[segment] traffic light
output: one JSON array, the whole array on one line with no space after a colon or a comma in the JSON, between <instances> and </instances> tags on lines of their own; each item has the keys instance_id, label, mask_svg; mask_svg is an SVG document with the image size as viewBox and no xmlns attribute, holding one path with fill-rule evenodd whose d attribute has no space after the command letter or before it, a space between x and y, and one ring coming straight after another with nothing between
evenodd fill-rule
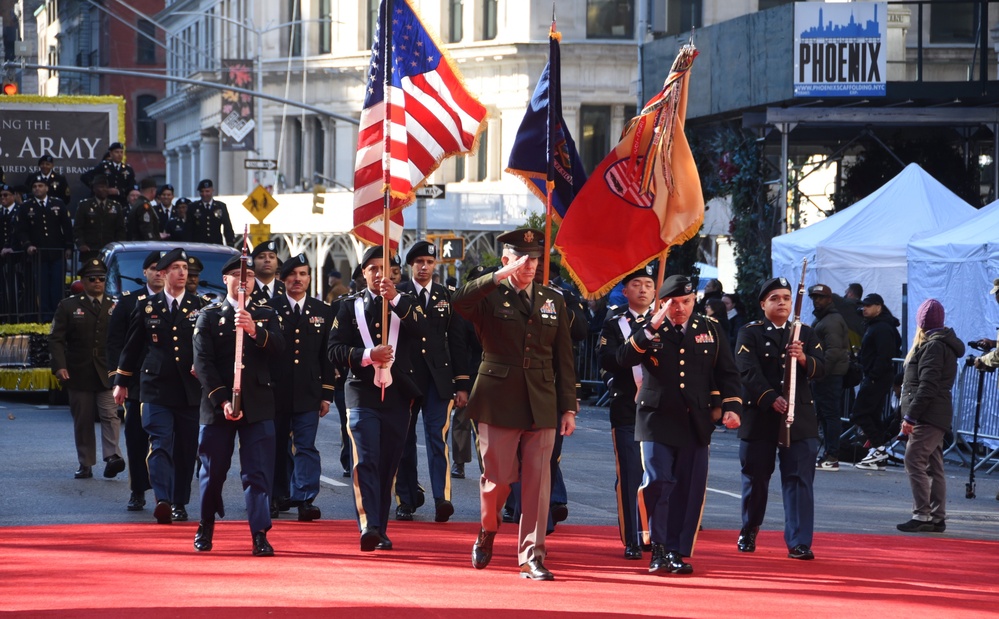
<instances>
[{"instance_id":1,"label":"traffic light","mask_svg":"<svg viewBox=\"0 0 999 619\"><path fill-rule=\"evenodd\" d=\"M315 184L312 189L313 196L312 205L313 205L312 212L316 214L323 214L323 206L325 199L324 195L327 191L327 187L325 185Z\"/></svg>"},{"instance_id":2,"label":"traffic light","mask_svg":"<svg viewBox=\"0 0 999 619\"><path fill-rule=\"evenodd\" d=\"M18 87L16 83L12 81L5 79L3 83L2 92L3 95L18 95Z\"/></svg>"}]
</instances>

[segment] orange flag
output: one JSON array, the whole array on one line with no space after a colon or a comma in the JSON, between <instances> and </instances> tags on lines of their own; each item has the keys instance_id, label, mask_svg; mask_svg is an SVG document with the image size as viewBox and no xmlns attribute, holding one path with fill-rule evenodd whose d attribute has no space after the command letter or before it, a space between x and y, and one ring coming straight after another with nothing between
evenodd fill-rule
<instances>
[{"instance_id":1,"label":"orange flag","mask_svg":"<svg viewBox=\"0 0 999 619\"><path fill-rule=\"evenodd\" d=\"M571 276L587 298L598 298L609 292L625 275L640 268L672 246L683 243L697 234L703 222L704 202L698 172L683 130L686 112L689 72L697 52L693 45L685 45L680 51L660 92L647 103L640 113L627 124L621 141L596 168L577 196L562 222L555 243Z\"/></svg>"}]
</instances>

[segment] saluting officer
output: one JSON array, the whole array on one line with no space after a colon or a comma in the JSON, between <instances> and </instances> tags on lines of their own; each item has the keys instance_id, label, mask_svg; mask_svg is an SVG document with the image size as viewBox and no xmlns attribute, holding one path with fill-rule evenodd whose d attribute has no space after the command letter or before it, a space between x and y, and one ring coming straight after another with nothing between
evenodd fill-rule
<instances>
[{"instance_id":1,"label":"saluting officer","mask_svg":"<svg viewBox=\"0 0 999 619\"><path fill-rule=\"evenodd\" d=\"M281 353L285 345L276 311L266 306L239 308L238 295L242 257L234 256L221 269L228 296L223 302L206 307L198 316L194 339L194 368L202 387L200 414L201 429L198 451L200 459L201 521L193 543L196 551L212 550L215 517L226 515L221 492L230 467L236 438L239 437L240 471L254 556L273 556L274 551L265 534L272 526L270 512L270 495L274 462L274 420L275 400L270 371L271 364ZM243 329L241 403L238 409L234 408L233 397L237 326ZM247 270L246 292L253 292L253 275L252 268Z\"/></svg>"},{"instance_id":2,"label":"saluting officer","mask_svg":"<svg viewBox=\"0 0 999 619\"><path fill-rule=\"evenodd\" d=\"M199 242L232 246L234 241L234 234L229 214L225 203L213 199L214 189L212 179L203 179L196 186L201 199L194 204L189 215L193 219L192 241Z\"/></svg>"},{"instance_id":3,"label":"saluting officer","mask_svg":"<svg viewBox=\"0 0 999 619\"><path fill-rule=\"evenodd\" d=\"M94 172L104 175L108 181L110 197L118 202L124 207L128 207L127 200L128 193L137 185L134 170L130 165L123 162L124 156L124 146L119 142L114 142L109 147L108 156L97 165Z\"/></svg>"},{"instance_id":4,"label":"saluting officer","mask_svg":"<svg viewBox=\"0 0 999 619\"><path fill-rule=\"evenodd\" d=\"M256 302L262 300L268 303L272 298L286 294L285 284L276 278L280 263L276 251L276 242L271 240L255 246L251 254L252 265L256 280L253 293L253 300Z\"/></svg>"},{"instance_id":5,"label":"saluting officer","mask_svg":"<svg viewBox=\"0 0 999 619\"><path fill-rule=\"evenodd\" d=\"M598 348L600 367L608 376L607 382L610 395L609 412L617 475L615 490L617 495L619 531L624 548L624 558L637 560L642 558L641 542L639 538L638 492L643 476L642 460L639 444L635 438L636 412L636 396L643 379L641 365L623 366L617 360L617 353L622 344L629 338L636 327L646 324L652 316L650 309L655 296L655 281L653 277L653 269L651 265L626 275L623 281L623 294L629 303L610 307L600 337Z\"/></svg>"},{"instance_id":6,"label":"saluting officer","mask_svg":"<svg viewBox=\"0 0 999 619\"><path fill-rule=\"evenodd\" d=\"M436 246L427 241L417 241L408 252L405 259L412 272L412 280L399 284L398 291L411 294L416 297L426 316L428 333L419 347L413 349L411 362L415 379L423 395L413 403L409 430L396 484L396 491L399 503L395 514L398 520L412 520L420 489L417 477L417 417L422 411L429 474L435 503L434 522L447 522L455 510L451 501L451 487L449 457L446 441L452 404L463 408L467 403L468 391L455 392L455 379L467 379L467 371L464 367L462 336L452 318L449 292L442 285L432 282L436 261Z\"/></svg>"},{"instance_id":7,"label":"saluting officer","mask_svg":"<svg viewBox=\"0 0 999 619\"><path fill-rule=\"evenodd\" d=\"M770 479L779 455L781 483L785 521L784 537L790 559L813 560L812 542L814 522L813 485L817 452L819 445L817 420L808 381L822 378L824 357L820 342L812 329L803 323L798 340L790 341L792 301L791 287L787 279L779 276L764 283L758 298L766 318L745 324L738 333L735 359L743 381L746 406L743 423L739 431L742 478L742 526L737 543L740 552L754 552L756 545L756 538L765 514ZM778 447L778 437L789 405L782 394L785 362L797 363L795 390L795 407L789 447Z\"/></svg>"},{"instance_id":8,"label":"saluting officer","mask_svg":"<svg viewBox=\"0 0 999 619\"><path fill-rule=\"evenodd\" d=\"M54 167L54 158L50 155L44 155L38 159L39 171L29 174L24 183L25 187L31 187L37 179L45 182L48 186L48 196L61 199L67 207L70 205L70 191L69 184L66 177L53 171Z\"/></svg>"},{"instance_id":9,"label":"saluting officer","mask_svg":"<svg viewBox=\"0 0 999 619\"><path fill-rule=\"evenodd\" d=\"M79 251L81 264L98 257L101 249L108 243L125 239L126 232L125 219L125 211L118 202L109 199L107 178L97 174L92 183L93 196L81 201L77 209L73 230L75 242Z\"/></svg>"},{"instance_id":10,"label":"saluting officer","mask_svg":"<svg viewBox=\"0 0 999 619\"><path fill-rule=\"evenodd\" d=\"M33 196L19 207L18 221L20 228L21 246L26 249L29 256L39 255L41 273L37 276L40 283L40 311L44 320L51 319L56 306L63 297L65 282L65 258L69 258L73 245L72 222L66 205L58 198L48 196L48 184L42 180L37 180L31 187Z\"/></svg>"},{"instance_id":11,"label":"saluting officer","mask_svg":"<svg viewBox=\"0 0 999 619\"><path fill-rule=\"evenodd\" d=\"M381 245L366 250L359 266L367 284L363 291L342 300L330 334L328 356L340 367L350 367L345 390L348 430L353 450L353 487L360 532L360 550L366 552L393 547L386 534L392 489L409 426L410 406L421 393L413 378L411 348L419 346L426 333L426 320L416 298L400 293L387 275L387 265ZM388 341L382 341L382 303L389 303Z\"/></svg>"},{"instance_id":12,"label":"saluting officer","mask_svg":"<svg viewBox=\"0 0 999 619\"><path fill-rule=\"evenodd\" d=\"M276 433L273 501L278 504L282 498L297 507L299 521L312 521L321 517L321 510L313 504L320 490L321 458L315 443L320 419L326 415L334 398L335 368L327 353L329 333L333 322L332 307L308 295L311 279L311 267L305 255L300 254L285 262L279 273L288 292L273 297L268 304L277 312L286 344L283 355L276 359L273 373L277 406L275 419Z\"/></svg>"},{"instance_id":13,"label":"saluting officer","mask_svg":"<svg viewBox=\"0 0 999 619\"><path fill-rule=\"evenodd\" d=\"M176 248L165 254L155 266L164 278L164 289L143 301L138 301L131 318L126 342L119 360L114 392L116 402L120 405L127 399L129 378L140 372L142 423L150 438L150 449L147 461L150 479L157 503L153 514L159 524L188 520L186 505L189 501L198 441L198 415L201 398L201 386L191 372L194 355L192 339L197 315L206 303L199 297L185 293L188 271L187 254L182 248Z\"/></svg>"},{"instance_id":14,"label":"saluting officer","mask_svg":"<svg viewBox=\"0 0 999 619\"><path fill-rule=\"evenodd\" d=\"M133 375L124 378L122 383L127 389L127 398L124 403L124 433L129 474L130 496L127 506L127 511L141 511L145 505L145 492L151 488L146 461L149 450L149 435L142 426L141 405L141 390L139 377ZM110 377L113 383L117 373L117 366L126 341L130 322L136 304L160 292L164 285L162 273L155 268L166 252L152 251L143 261L144 285L138 289L123 292L111 314L108 327L107 346ZM148 349L144 341L139 356L144 359Z\"/></svg>"},{"instance_id":15,"label":"saluting officer","mask_svg":"<svg viewBox=\"0 0 999 619\"><path fill-rule=\"evenodd\" d=\"M691 555L699 526L706 490L710 438L718 420L730 428L739 427L741 408L739 376L724 332L715 321L694 312L696 293L692 282L684 275L673 275L665 280L657 295L664 304L645 325L637 325L632 335L618 350L618 361L623 367L641 362L643 378L638 392L635 437L641 444L644 474L638 493L643 542L653 544L649 573L690 574L694 568L683 559Z\"/></svg>"}]
</instances>

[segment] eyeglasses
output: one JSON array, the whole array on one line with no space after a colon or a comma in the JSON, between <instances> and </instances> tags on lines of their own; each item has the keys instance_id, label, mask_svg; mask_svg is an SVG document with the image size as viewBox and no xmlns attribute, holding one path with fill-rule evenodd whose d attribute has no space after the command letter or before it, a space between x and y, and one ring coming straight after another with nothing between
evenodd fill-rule
<instances>
[{"instance_id":1,"label":"eyeglasses","mask_svg":"<svg viewBox=\"0 0 999 619\"><path fill-rule=\"evenodd\" d=\"M107 276L88 276L87 278L90 283L101 282L105 282L107 278L105 277Z\"/></svg>"}]
</instances>

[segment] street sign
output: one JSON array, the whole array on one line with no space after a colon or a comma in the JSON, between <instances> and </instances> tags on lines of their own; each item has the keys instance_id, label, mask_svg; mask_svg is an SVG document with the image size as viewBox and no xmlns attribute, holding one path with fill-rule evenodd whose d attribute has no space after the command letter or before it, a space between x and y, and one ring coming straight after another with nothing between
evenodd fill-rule
<instances>
[{"instance_id":1,"label":"street sign","mask_svg":"<svg viewBox=\"0 0 999 619\"><path fill-rule=\"evenodd\" d=\"M464 259L464 238L460 237L446 237L440 239L441 244L440 257L443 262L452 262Z\"/></svg>"},{"instance_id":2,"label":"street sign","mask_svg":"<svg viewBox=\"0 0 999 619\"><path fill-rule=\"evenodd\" d=\"M429 184L431 185L426 185L415 190L415 195L417 198L432 199L443 199L445 196L445 185L441 184Z\"/></svg>"},{"instance_id":3,"label":"street sign","mask_svg":"<svg viewBox=\"0 0 999 619\"><path fill-rule=\"evenodd\" d=\"M248 197L242 204L261 224L265 218L278 206L278 203L273 197L263 186L257 185Z\"/></svg>"},{"instance_id":4,"label":"street sign","mask_svg":"<svg viewBox=\"0 0 999 619\"><path fill-rule=\"evenodd\" d=\"M255 247L270 240L271 236L270 228L270 224L249 224L250 241L253 247Z\"/></svg>"},{"instance_id":5,"label":"street sign","mask_svg":"<svg viewBox=\"0 0 999 619\"><path fill-rule=\"evenodd\" d=\"M249 170L262 170L271 171L277 169L277 160L261 159L244 159L244 169Z\"/></svg>"}]
</instances>

